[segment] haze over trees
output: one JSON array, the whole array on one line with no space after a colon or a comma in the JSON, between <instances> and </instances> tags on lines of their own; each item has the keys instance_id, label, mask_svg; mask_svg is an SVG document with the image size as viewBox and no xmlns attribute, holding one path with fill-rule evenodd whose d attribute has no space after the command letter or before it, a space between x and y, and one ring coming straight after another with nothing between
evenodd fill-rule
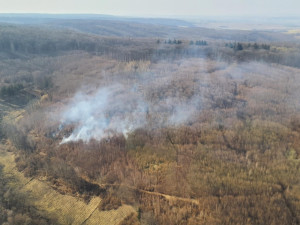
<instances>
[{"instance_id":1,"label":"haze over trees","mask_svg":"<svg viewBox=\"0 0 300 225\"><path fill-rule=\"evenodd\" d=\"M300 68L299 40L296 35L285 32L218 30L189 26L184 28L172 25L185 21L155 21L149 22L98 20L93 23L87 20L64 19L46 20L38 25L28 19L27 24L0 24L0 69L1 138L5 148L14 153L17 170L26 176L45 182L61 194L73 196L89 204L96 196L102 199L93 212L111 213L125 205L133 210L122 216L121 224L300 224L300 160L300 104L299 100ZM0 165L0 222L4 224L54 224L61 223L50 213L43 213L32 207L34 200L28 199L11 186L10 177L3 171L4 165ZM1 155L6 153L1 147Z\"/></svg>"}]
</instances>

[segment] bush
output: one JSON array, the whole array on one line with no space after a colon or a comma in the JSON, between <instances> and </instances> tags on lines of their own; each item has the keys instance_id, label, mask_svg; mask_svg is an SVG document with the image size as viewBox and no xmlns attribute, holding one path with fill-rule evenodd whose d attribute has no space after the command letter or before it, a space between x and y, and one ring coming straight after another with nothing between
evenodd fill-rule
<instances>
[{"instance_id":1,"label":"bush","mask_svg":"<svg viewBox=\"0 0 300 225\"><path fill-rule=\"evenodd\" d=\"M99 207L98 205L99 210L104 210L106 211L115 209L113 210L115 210L119 208L122 204L120 199L115 196L114 196L111 194L108 195L103 199L102 200L99 205Z\"/></svg>"},{"instance_id":2,"label":"bush","mask_svg":"<svg viewBox=\"0 0 300 225\"><path fill-rule=\"evenodd\" d=\"M119 223L119 225L140 225L140 223L137 217L137 214L135 213L131 213L131 214L127 216L124 220Z\"/></svg>"}]
</instances>

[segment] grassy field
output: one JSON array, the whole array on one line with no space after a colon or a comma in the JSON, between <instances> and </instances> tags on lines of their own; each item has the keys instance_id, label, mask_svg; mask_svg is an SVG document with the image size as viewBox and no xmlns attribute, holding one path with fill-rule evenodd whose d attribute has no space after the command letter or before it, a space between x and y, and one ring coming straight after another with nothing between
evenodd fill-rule
<instances>
[{"instance_id":1,"label":"grassy field","mask_svg":"<svg viewBox=\"0 0 300 225\"><path fill-rule=\"evenodd\" d=\"M10 185L20 190L20 192L26 194L34 206L39 209L42 215L48 218L56 218L60 224L101 224L105 225L118 224L127 216L135 210L132 207L127 205L123 205L116 210L104 211L99 211L98 206L101 201L99 197L93 197L87 205L83 200L67 195L63 195L53 189L49 184L42 180L24 177L24 175L16 169L14 158L15 157L13 153L7 151L7 146L1 144L0 149L0 164L4 165L4 174L13 178L11 180Z\"/></svg>"}]
</instances>

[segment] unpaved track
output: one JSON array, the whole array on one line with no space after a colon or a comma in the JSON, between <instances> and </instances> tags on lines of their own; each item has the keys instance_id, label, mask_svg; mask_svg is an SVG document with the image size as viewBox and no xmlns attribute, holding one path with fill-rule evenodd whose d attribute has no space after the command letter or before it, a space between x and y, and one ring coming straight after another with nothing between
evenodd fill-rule
<instances>
[{"instance_id":1,"label":"unpaved track","mask_svg":"<svg viewBox=\"0 0 300 225\"><path fill-rule=\"evenodd\" d=\"M130 189L134 191L141 192L139 193L155 196L162 197L170 201L179 201L187 203L191 203L194 204L199 205L199 200L196 199L186 198L170 195L158 192L147 191L142 189L139 189L133 186L130 186L122 184L101 184L93 182L89 180L89 182L96 184L103 188L112 187L124 187Z\"/></svg>"}]
</instances>

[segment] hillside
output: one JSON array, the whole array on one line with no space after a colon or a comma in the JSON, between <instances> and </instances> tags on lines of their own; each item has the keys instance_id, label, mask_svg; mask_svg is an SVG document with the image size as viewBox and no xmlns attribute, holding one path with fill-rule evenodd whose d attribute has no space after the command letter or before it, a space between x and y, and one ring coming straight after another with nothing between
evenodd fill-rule
<instances>
[{"instance_id":1,"label":"hillside","mask_svg":"<svg viewBox=\"0 0 300 225\"><path fill-rule=\"evenodd\" d=\"M20 25L23 27L33 26L34 27L41 26L45 28L63 30L67 29L72 31L76 31L108 37L142 38L185 39L208 39L217 40L259 42L298 42L297 34L287 34L286 32L291 29L291 27L282 25L279 31L267 30L259 30L254 28L249 30L233 29L217 29L208 27L201 27L202 22L207 26L210 20L206 18L196 20L196 22L180 19L152 18L143 18L121 17L102 15L66 15L20 14L0 14L0 23ZM211 20L218 24L218 20L214 18Z\"/></svg>"},{"instance_id":2,"label":"hillside","mask_svg":"<svg viewBox=\"0 0 300 225\"><path fill-rule=\"evenodd\" d=\"M1 129L0 184L3 192L0 206L2 210L1 223L17 221L37 221L31 224L170 224L259 224L298 225L300 221L300 156L299 43L293 34L276 31L243 31L204 29L191 26L184 28L173 25L183 21L151 21L120 20L111 17L79 19L71 16L66 18L41 18L40 24L31 22L30 16L25 24L0 24L0 85Z\"/></svg>"}]
</instances>

